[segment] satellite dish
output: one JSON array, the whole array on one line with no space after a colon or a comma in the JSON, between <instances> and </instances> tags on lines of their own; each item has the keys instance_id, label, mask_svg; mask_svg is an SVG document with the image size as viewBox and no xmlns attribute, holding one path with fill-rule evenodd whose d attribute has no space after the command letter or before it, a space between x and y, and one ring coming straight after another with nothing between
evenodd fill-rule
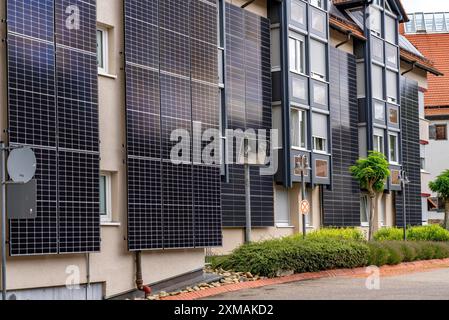
<instances>
[{"instance_id":1,"label":"satellite dish","mask_svg":"<svg viewBox=\"0 0 449 320\"><path fill-rule=\"evenodd\" d=\"M36 172L37 164L36 158L34 153L32 149L28 147L23 148L13 149L10 153L7 163L8 174L13 182L18 183L27 183L32 180Z\"/></svg>"}]
</instances>

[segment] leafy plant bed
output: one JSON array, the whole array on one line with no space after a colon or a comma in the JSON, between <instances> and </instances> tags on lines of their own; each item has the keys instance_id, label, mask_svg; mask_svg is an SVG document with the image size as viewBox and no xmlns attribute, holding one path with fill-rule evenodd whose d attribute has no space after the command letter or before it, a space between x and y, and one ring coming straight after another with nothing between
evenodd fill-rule
<instances>
[{"instance_id":1,"label":"leafy plant bed","mask_svg":"<svg viewBox=\"0 0 449 320\"><path fill-rule=\"evenodd\" d=\"M407 229L407 240L412 241L438 241L445 242L449 241L449 231L445 229L438 225L429 225L427 226L420 226L412 227ZM403 238L403 228L384 228L375 233L374 239L378 241L383 241L387 240L392 241L401 241Z\"/></svg>"},{"instance_id":2,"label":"leafy plant bed","mask_svg":"<svg viewBox=\"0 0 449 320\"><path fill-rule=\"evenodd\" d=\"M272 277L292 273L298 273L313 272L336 269L362 267L372 265L381 266L398 264L404 262L449 258L449 243L417 241L409 242L392 241L372 242L359 241L330 238L311 238L304 240L298 236L294 236L281 239L276 239L244 245L238 248L230 256L223 256L216 259L211 259L211 267L215 269L230 270L234 272L248 272L256 276Z\"/></svg>"}]
</instances>

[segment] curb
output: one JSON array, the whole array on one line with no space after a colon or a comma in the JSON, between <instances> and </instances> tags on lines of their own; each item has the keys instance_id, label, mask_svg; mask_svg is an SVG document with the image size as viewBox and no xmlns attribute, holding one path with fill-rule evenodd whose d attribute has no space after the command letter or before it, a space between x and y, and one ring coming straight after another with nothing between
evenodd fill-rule
<instances>
[{"instance_id":1,"label":"curb","mask_svg":"<svg viewBox=\"0 0 449 320\"><path fill-rule=\"evenodd\" d=\"M365 267L361 268L332 270L317 272L297 274L278 278L266 279L249 282L245 282L234 284L224 285L220 287L212 288L196 292L182 294L177 296L172 296L160 299L163 300L195 300L218 295L225 293L280 284L309 280L329 278L344 277L362 278L366 277L370 274ZM449 259L444 259L440 260L433 260L404 263L393 266L386 266L380 267L380 272L381 276L391 276L424 271L449 267Z\"/></svg>"}]
</instances>

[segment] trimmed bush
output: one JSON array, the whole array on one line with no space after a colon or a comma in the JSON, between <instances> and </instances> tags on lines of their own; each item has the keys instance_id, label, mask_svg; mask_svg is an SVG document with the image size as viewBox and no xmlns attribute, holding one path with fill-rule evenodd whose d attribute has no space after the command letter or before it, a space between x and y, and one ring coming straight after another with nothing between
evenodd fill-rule
<instances>
[{"instance_id":1,"label":"trimmed bush","mask_svg":"<svg viewBox=\"0 0 449 320\"><path fill-rule=\"evenodd\" d=\"M422 226L412 227L407 230L407 239L411 241L436 241L440 242L445 241L449 241L449 231L445 229L438 225L429 225L427 226ZM403 229L399 228L384 228L377 231L373 238L377 241L399 241L403 239Z\"/></svg>"},{"instance_id":2,"label":"trimmed bush","mask_svg":"<svg viewBox=\"0 0 449 320\"><path fill-rule=\"evenodd\" d=\"M353 228L323 228L307 234L307 239L328 239L349 240L363 241L365 238L361 230Z\"/></svg>"},{"instance_id":3,"label":"trimmed bush","mask_svg":"<svg viewBox=\"0 0 449 320\"><path fill-rule=\"evenodd\" d=\"M399 241L403 239L403 229L395 228L382 228L377 231L374 235L374 240L379 241L387 241L385 240L392 241Z\"/></svg>"},{"instance_id":4,"label":"trimmed bush","mask_svg":"<svg viewBox=\"0 0 449 320\"><path fill-rule=\"evenodd\" d=\"M370 251L369 256L369 264L378 266L389 265L395 265L404 262L409 262L423 260L440 259L449 258L449 243L439 242L434 242L418 241L412 242L390 241L384 241L380 242L371 242L367 243Z\"/></svg>"},{"instance_id":5,"label":"trimmed bush","mask_svg":"<svg viewBox=\"0 0 449 320\"><path fill-rule=\"evenodd\" d=\"M415 241L449 241L449 231L445 229L438 225L429 225L425 226L413 227L407 230L407 239Z\"/></svg>"},{"instance_id":6,"label":"trimmed bush","mask_svg":"<svg viewBox=\"0 0 449 320\"><path fill-rule=\"evenodd\" d=\"M213 266L229 270L233 270L239 272L250 272L261 276L274 277L281 271L294 271L295 273L312 272L341 268L354 268L367 265L369 253L369 249L367 245L362 242L339 240L329 238L323 239L309 239L303 240L298 237L290 237L282 239L266 241L244 245L237 249L229 256L218 264Z\"/></svg>"}]
</instances>

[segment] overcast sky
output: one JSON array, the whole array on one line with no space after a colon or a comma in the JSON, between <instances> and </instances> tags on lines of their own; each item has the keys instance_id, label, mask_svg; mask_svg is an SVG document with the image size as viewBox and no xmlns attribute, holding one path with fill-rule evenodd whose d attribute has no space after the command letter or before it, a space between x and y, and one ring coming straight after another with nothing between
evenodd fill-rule
<instances>
[{"instance_id":1,"label":"overcast sky","mask_svg":"<svg viewBox=\"0 0 449 320\"><path fill-rule=\"evenodd\" d=\"M404 4L405 9L408 13L419 12L433 12L442 11L449 12L449 1L447 0L402 0L403 6Z\"/></svg>"}]
</instances>

